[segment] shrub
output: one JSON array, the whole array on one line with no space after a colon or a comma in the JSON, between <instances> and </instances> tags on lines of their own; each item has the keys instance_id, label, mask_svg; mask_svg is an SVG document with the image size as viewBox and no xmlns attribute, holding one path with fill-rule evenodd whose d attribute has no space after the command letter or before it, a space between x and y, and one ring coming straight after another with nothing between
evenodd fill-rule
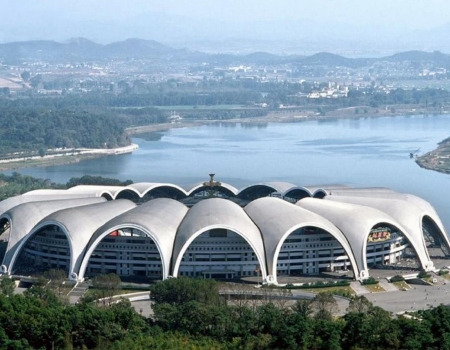
<instances>
[{"instance_id":1,"label":"shrub","mask_svg":"<svg viewBox=\"0 0 450 350\"><path fill-rule=\"evenodd\" d=\"M427 278L431 277L431 275L425 271L423 270L419 272L418 277L419 278L424 279L422 278Z\"/></svg>"},{"instance_id":2,"label":"shrub","mask_svg":"<svg viewBox=\"0 0 450 350\"><path fill-rule=\"evenodd\" d=\"M439 270L438 275L441 276L449 274L449 270Z\"/></svg>"},{"instance_id":3,"label":"shrub","mask_svg":"<svg viewBox=\"0 0 450 350\"><path fill-rule=\"evenodd\" d=\"M399 275L397 275L393 276L390 280L390 282L400 282L405 280L403 276Z\"/></svg>"},{"instance_id":4,"label":"shrub","mask_svg":"<svg viewBox=\"0 0 450 350\"><path fill-rule=\"evenodd\" d=\"M371 285L378 284L379 282L379 281L372 277L370 277L362 281L362 284L365 285Z\"/></svg>"}]
</instances>

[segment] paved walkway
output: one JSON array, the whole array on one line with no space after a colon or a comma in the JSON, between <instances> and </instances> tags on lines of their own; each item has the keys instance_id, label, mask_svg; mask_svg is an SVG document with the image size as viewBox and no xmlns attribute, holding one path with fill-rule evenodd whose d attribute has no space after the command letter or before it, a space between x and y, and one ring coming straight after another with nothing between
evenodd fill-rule
<instances>
[{"instance_id":1,"label":"paved walkway","mask_svg":"<svg viewBox=\"0 0 450 350\"><path fill-rule=\"evenodd\" d=\"M386 280L383 279L379 280L379 285L387 292L395 292L399 291L399 290L396 285L392 284L394 283L390 283Z\"/></svg>"},{"instance_id":2,"label":"paved walkway","mask_svg":"<svg viewBox=\"0 0 450 350\"><path fill-rule=\"evenodd\" d=\"M89 288L89 284L85 282L80 282L68 293L69 301L69 303L74 304L76 304L79 300Z\"/></svg>"},{"instance_id":3,"label":"paved walkway","mask_svg":"<svg viewBox=\"0 0 450 350\"><path fill-rule=\"evenodd\" d=\"M370 291L365 288L359 281L353 281L350 283L350 287L354 290L357 295L362 295L370 293Z\"/></svg>"}]
</instances>

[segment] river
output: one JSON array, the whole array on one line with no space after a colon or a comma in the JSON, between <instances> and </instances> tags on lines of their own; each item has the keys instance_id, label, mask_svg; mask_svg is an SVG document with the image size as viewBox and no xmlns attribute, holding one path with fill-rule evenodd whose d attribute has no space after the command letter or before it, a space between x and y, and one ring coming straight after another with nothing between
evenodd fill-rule
<instances>
[{"instance_id":1,"label":"river","mask_svg":"<svg viewBox=\"0 0 450 350\"><path fill-rule=\"evenodd\" d=\"M240 188L252 183L268 181L286 181L302 186L321 184L342 184L359 187L386 187L420 196L434 205L446 227L450 230L450 175L442 174L420 168L408 154L420 149L418 153L422 154L435 148L437 143L450 135L450 115L433 116L409 116L373 118L316 120L296 123L272 123L264 125L230 124L220 124L180 129L172 129L156 135L133 139L141 148L132 154L105 157L67 165L20 169L21 173L62 182L86 174L132 180L136 182L169 182L185 186L209 179L207 173L216 173L216 180L229 183Z\"/></svg>"}]
</instances>

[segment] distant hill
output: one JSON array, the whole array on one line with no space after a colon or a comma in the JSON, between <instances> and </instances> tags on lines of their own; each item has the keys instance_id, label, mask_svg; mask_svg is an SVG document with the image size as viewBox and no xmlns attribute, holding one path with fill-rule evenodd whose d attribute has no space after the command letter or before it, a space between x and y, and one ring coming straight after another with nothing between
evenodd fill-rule
<instances>
[{"instance_id":1,"label":"distant hill","mask_svg":"<svg viewBox=\"0 0 450 350\"><path fill-rule=\"evenodd\" d=\"M450 68L450 55L444 54L438 51L431 52L417 51L408 51L381 58L350 58L327 52L322 52L309 56L282 56L264 52L256 52L244 55L206 53L185 48L181 49L174 48L153 40L131 39L111 43L106 45L102 45L81 37L70 39L64 42L46 41L29 41L0 44L0 59L9 62L22 59L56 61L75 60L132 59L153 59L157 58L191 62L209 62L213 64L261 64L294 63L312 66L316 65L331 66L340 66L357 68L366 66L378 61L400 62L404 61L417 62L428 62L443 67Z\"/></svg>"},{"instance_id":2,"label":"distant hill","mask_svg":"<svg viewBox=\"0 0 450 350\"><path fill-rule=\"evenodd\" d=\"M111 57L115 57L122 58L126 57L141 58L148 58L158 56L162 56L166 55L175 54L181 50L174 49L164 45L156 41L152 40L134 39L128 39L124 41L115 42L107 45L103 47L104 53Z\"/></svg>"},{"instance_id":3,"label":"distant hill","mask_svg":"<svg viewBox=\"0 0 450 350\"><path fill-rule=\"evenodd\" d=\"M450 55L444 54L438 51L431 52L417 51L408 51L406 52L398 53L391 56L385 57L384 60L401 62L405 61L416 62L428 62L436 64L443 67L450 67Z\"/></svg>"},{"instance_id":4,"label":"distant hill","mask_svg":"<svg viewBox=\"0 0 450 350\"><path fill-rule=\"evenodd\" d=\"M374 61L373 59L359 58L355 59L351 58L347 58L342 56L326 52L322 52L309 56L305 57L299 60L299 63L310 65L329 65L336 66L355 67L353 68L367 66L369 63Z\"/></svg>"}]
</instances>

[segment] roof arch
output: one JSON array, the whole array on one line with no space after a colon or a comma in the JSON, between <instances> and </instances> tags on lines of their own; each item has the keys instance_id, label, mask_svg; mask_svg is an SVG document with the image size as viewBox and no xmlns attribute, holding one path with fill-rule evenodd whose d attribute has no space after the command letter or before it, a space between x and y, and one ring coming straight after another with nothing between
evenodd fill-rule
<instances>
[{"instance_id":1,"label":"roof arch","mask_svg":"<svg viewBox=\"0 0 450 350\"><path fill-rule=\"evenodd\" d=\"M236 233L246 240L253 250L261 268L263 279L266 279L267 274L264 244L260 231L240 206L229 200L218 198L210 198L199 202L191 208L179 226L175 240L172 258L172 273L176 278L180 266L183 255L191 243L199 236L206 231L217 228L222 228L227 229Z\"/></svg>"},{"instance_id":2,"label":"roof arch","mask_svg":"<svg viewBox=\"0 0 450 350\"><path fill-rule=\"evenodd\" d=\"M232 197L236 196L238 193L238 189L231 185L227 183L220 182L220 184L221 185L214 187L218 189L218 191L222 192L227 195L227 196ZM190 189L186 191L188 195L189 196L193 196L198 193L205 190L209 190L209 187L204 185L206 183L204 182L200 182L191 187Z\"/></svg>"},{"instance_id":3,"label":"roof arch","mask_svg":"<svg viewBox=\"0 0 450 350\"><path fill-rule=\"evenodd\" d=\"M400 200L408 202L424 211L432 220L437 226L440 232L439 233L448 251L450 252L450 241L448 235L442 222L434 207L427 201L417 196L410 194L399 193L386 188L376 188L372 190L368 187L363 189L351 189L344 191L333 191L331 196L338 196L375 198L391 200Z\"/></svg>"},{"instance_id":4,"label":"roof arch","mask_svg":"<svg viewBox=\"0 0 450 350\"><path fill-rule=\"evenodd\" d=\"M13 208L21 204L27 203L44 201L61 200L70 200L80 198L94 198L96 195L75 194L69 193L64 190L64 191L53 194L28 195L24 194L25 195L20 195L8 198L0 202L0 215Z\"/></svg>"},{"instance_id":5,"label":"roof arch","mask_svg":"<svg viewBox=\"0 0 450 350\"><path fill-rule=\"evenodd\" d=\"M299 200L303 198L311 197L312 195L309 191L309 190L303 187L301 187L295 186L285 191L282 195L283 198L287 197L290 198L297 200Z\"/></svg>"},{"instance_id":6,"label":"roof arch","mask_svg":"<svg viewBox=\"0 0 450 350\"><path fill-rule=\"evenodd\" d=\"M142 191L141 198L148 196L150 197L153 196L156 198L161 198L182 199L187 197L186 192L180 187L175 185L169 184L156 184L150 187L143 192Z\"/></svg>"},{"instance_id":7,"label":"roof arch","mask_svg":"<svg viewBox=\"0 0 450 350\"><path fill-rule=\"evenodd\" d=\"M280 195L284 194L287 191L293 188L297 188L297 186L291 183L285 182L265 182L263 183L259 183L250 185L240 190L237 195L240 198L249 200L253 200L259 198L268 196L273 193L276 192L280 193Z\"/></svg>"},{"instance_id":8,"label":"roof arch","mask_svg":"<svg viewBox=\"0 0 450 350\"><path fill-rule=\"evenodd\" d=\"M14 263L20 250L29 237L34 226L39 223L42 219L55 212L64 209L105 202L105 198L85 198L66 200L61 200L34 202L25 203L14 207L0 216L0 220L5 219L10 222L10 235L2 265L2 270L5 274L10 272L10 268Z\"/></svg>"},{"instance_id":9,"label":"roof arch","mask_svg":"<svg viewBox=\"0 0 450 350\"><path fill-rule=\"evenodd\" d=\"M349 196L326 196L325 200L368 206L379 210L389 215L401 225L406 230L403 233L415 250L420 263L423 268L428 271L433 269L433 263L430 258L423 238L422 225L422 219L425 215L429 216L427 212L408 201L400 199L394 199L363 197Z\"/></svg>"},{"instance_id":10,"label":"roof arch","mask_svg":"<svg viewBox=\"0 0 450 350\"><path fill-rule=\"evenodd\" d=\"M339 184L330 184L328 185L316 185L306 186L302 187L304 188L311 194L310 196L314 198L322 198L326 195L327 195L330 190L335 189L343 189L348 188L348 186Z\"/></svg>"},{"instance_id":11,"label":"roof arch","mask_svg":"<svg viewBox=\"0 0 450 350\"><path fill-rule=\"evenodd\" d=\"M141 194L141 198L142 197L148 192L154 189L162 187L167 187L172 189L179 193L181 195L187 196L187 195L186 191L182 188L176 185L168 183L160 183L144 182L140 182L142 183L137 183L128 185L127 188L132 188L134 189Z\"/></svg>"},{"instance_id":12,"label":"roof arch","mask_svg":"<svg viewBox=\"0 0 450 350\"><path fill-rule=\"evenodd\" d=\"M277 283L277 269L276 267L279 254L283 244L289 235L299 228L310 226L320 228L332 235L342 246L350 261L355 272L355 276L359 276L359 268L356 262L352 249L343 233L334 225L329 221L323 217L305 209L277 198L266 197L258 199L248 204L244 209L259 228L263 236L266 251L266 255L268 267L268 274L274 278L274 282Z\"/></svg>"},{"instance_id":13,"label":"roof arch","mask_svg":"<svg viewBox=\"0 0 450 350\"><path fill-rule=\"evenodd\" d=\"M67 189L68 192L75 193L93 193L97 196L102 197L104 197L110 200L109 198L114 199L115 196L117 192L124 188L124 186L112 186L92 185L78 185Z\"/></svg>"},{"instance_id":14,"label":"roof arch","mask_svg":"<svg viewBox=\"0 0 450 350\"><path fill-rule=\"evenodd\" d=\"M114 200L123 199L125 199L130 200L136 203L140 201L141 197L141 196L140 192L133 188L124 187L124 188L115 193Z\"/></svg>"},{"instance_id":15,"label":"roof arch","mask_svg":"<svg viewBox=\"0 0 450 350\"><path fill-rule=\"evenodd\" d=\"M96 231L90 239L78 270L77 271L79 279L83 280L89 259L96 248L103 238L113 231L125 228L134 228L139 229L155 242L161 257L163 268L163 279L167 278L169 274L172 251L178 226L186 214L188 210L186 206L175 200L164 198L159 198L144 203L112 219L96 230Z\"/></svg>"},{"instance_id":16,"label":"roof arch","mask_svg":"<svg viewBox=\"0 0 450 350\"><path fill-rule=\"evenodd\" d=\"M325 201L320 199L310 198L305 198L295 204L320 215L332 222L339 230L343 232L349 243L355 256L355 259L360 271L359 279L364 279L369 276L366 256L367 240L372 228L381 223L385 223L395 227L404 234L406 231L400 224L387 214L377 209L365 206L331 201Z\"/></svg>"},{"instance_id":17,"label":"roof arch","mask_svg":"<svg viewBox=\"0 0 450 350\"><path fill-rule=\"evenodd\" d=\"M60 210L49 215L40 221L32 230L23 243L24 244L38 231L46 226L51 225L57 226L64 232L68 239L71 252L69 274L69 278L73 280L78 280L77 271L87 244L92 235L98 228L114 217L137 206L133 202L126 200L116 200L93 204L67 209ZM14 262L11 262L12 269Z\"/></svg>"}]
</instances>

